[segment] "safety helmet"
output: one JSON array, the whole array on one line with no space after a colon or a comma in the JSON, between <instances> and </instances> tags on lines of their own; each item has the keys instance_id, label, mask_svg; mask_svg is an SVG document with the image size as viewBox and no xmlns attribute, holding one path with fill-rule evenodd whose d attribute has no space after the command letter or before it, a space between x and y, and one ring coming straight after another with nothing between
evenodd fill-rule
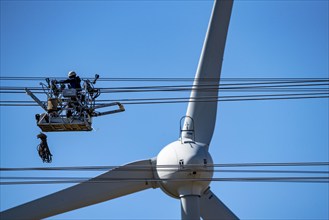
<instances>
[{"instance_id":1,"label":"safety helmet","mask_svg":"<svg viewBox=\"0 0 329 220\"><path fill-rule=\"evenodd\" d=\"M68 74L68 77L71 78L76 77L76 73L74 71L70 71Z\"/></svg>"}]
</instances>

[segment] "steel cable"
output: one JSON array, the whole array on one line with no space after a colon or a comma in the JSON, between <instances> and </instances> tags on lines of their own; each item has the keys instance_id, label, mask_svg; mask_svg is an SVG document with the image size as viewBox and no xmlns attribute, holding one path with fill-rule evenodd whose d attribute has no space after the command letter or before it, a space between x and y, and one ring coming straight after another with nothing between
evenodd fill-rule
<instances>
[{"instance_id":1,"label":"steel cable","mask_svg":"<svg viewBox=\"0 0 329 220\"><path fill-rule=\"evenodd\" d=\"M9 171L89 171L106 171L111 170L117 168L136 169L144 169L152 167L152 165L145 166L137 165L128 165L124 166L87 166L65 167L25 167L17 168L1 167L0 172ZM237 163L215 164L211 164L203 165L203 167L210 168L215 168L222 167L220 168L243 167L322 167L326 167L329 171L329 162L282 162L280 163ZM179 165L157 165L156 168L179 168ZM184 165L185 168L195 167L195 165Z\"/></svg>"},{"instance_id":2,"label":"steel cable","mask_svg":"<svg viewBox=\"0 0 329 220\"><path fill-rule=\"evenodd\" d=\"M198 86L184 85L172 85L150 86L118 87L104 88L106 87L100 88L102 93L130 93L153 92L179 92L194 91L196 90L204 92L219 91L220 93L227 92L235 92L242 93L257 92L260 94L252 95L229 96L209 97L201 97L203 98L193 100L185 97L169 97L151 98L127 99L107 100L109 99L97 100L98 104L103 102L114 101L122 102L122 104L161 104L178 103L195 102L224 101L246 101L269 100L300 99L328 98L329 90L329 80L323 78L321 79L317 79L287 80L281 81L277 79L274 81L265 81L234 83L222 83L219 87L208 84L203 84ZM14 100L0 100L0 106L37 106L33 102L29 102L22 100L12 101ZM0 86L0 93L9 94L25 93L25 87ZM44 93L41 88L35 87L28 87L36 94Z\"/></svg>"},{"instance_id":3,"label":"steel cable","mask_svg":"<svg viewBox=\"0 0 329 220\"><path fill-rule=\"evenodd\" d=\"M102 77L97 80L100 81L110 81L133 82L165 82L169 81L180 82L192 82L196 79L189 77L152 77ZM278 78L272 77L243 77L229 78L221 77L220 80L223 81L288 81L288 80L292 81L301 80L301 81L306 80L328 80L328 78L314 77L301 77L297 78L285 77ZM42 81L47 78L52 79L57 79L59 80L66 79L66 77L46 76L42 77L26 76L17 76L13 77L9 76L1 76L0 81ZM218 78L203 78L201 81L207 82L208 81L218 80ZM95 78L87 78L82 78L92 80ZM9 74L12 75L18 75L16 74ZM119 74L114 74L117 75Z\"/></svg>"}]
</instances>

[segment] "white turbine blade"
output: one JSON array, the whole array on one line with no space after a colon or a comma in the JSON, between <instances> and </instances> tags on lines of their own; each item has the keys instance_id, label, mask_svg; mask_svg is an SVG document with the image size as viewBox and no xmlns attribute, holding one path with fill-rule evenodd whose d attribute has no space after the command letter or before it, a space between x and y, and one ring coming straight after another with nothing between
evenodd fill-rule
<instances>
[{"instance_id":1,"label":"white turbine blade","mask_svg":"<svg viewBox=\"0 0 329 220\"><path fill-rule=\"evenodd\" d=\"M239 219L222 201L209 189L204 192L205 193L201 196L200 203L200 210L201 216L203 220L232 220L237 220Z\"/></svg>"},{"instance_id":2,"label":"white turbine blade","mask_svg":"<svg viewBox=\"0 0 329 220\"><path fill-rule=\"evenodd\" d=\"M197 195L188 195L186 196L182 196L180 197L181 207L181 219L184 220L200 220L200 197Z\"/></svg>"},{"instance_id":3,"label":"white turbine blade","mask_svg":"<svg viewBox=\"0 0 329 220\"><path fill-rule=\"evenodd\" d=\"M214 4L211 17L199 62L187 111L186 116L190 116L185 118L184 129L189 130L193 126L195 133L194 137L195 141L207 144L209 145L212 137L215 125L217 108L218 90L220 76L226 39L227 35L230 18L233 5L233 0L217 0ZM192 138L183 134L183 138ZM191 120L189 117L193 118L193 123Z\"/></svg>"},{"instance_id":4,"label":"white turbine blade","mask_svg":"<svg viewBox=\"0 0 329 220\"><path fill-rule=\"evenodd\" d=\"M1 219L41 219L66 212L102 202L119 197L143 190L153 187L155 189L155 185L147 181L154 178L151 160L142 160L125 165L114 169L94 178L82 183L63 190L35 200L7 210L1 213Z\"/></svg>"}]
</instances>

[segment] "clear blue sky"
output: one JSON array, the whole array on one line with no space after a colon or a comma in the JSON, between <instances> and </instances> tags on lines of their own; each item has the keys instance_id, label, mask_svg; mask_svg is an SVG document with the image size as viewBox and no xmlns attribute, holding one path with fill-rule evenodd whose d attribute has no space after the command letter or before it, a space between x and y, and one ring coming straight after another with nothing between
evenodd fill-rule
<instances>
[{"instance_id":1,"label":"clear blue sky","mask_svg":"<svg viewBox=\"0 0 329 220\"><path fill-rule=\"evenodd\" d=\"M82 77L91 77L96 73L104 77L194 77L212 6L212 1L1 1L1 76L65 76L69 70L74 70ZM121 165L132 161L154 157L167 144L178 139L180 118L185 114L187 105L188 104L135 105L126 106L126 112L94 119L95 131L88 133L50 133L48 140L54 156L52 164L42 164L36 152L38 128L35 124L34 114L42 112L40 107L1 107L1 167L43 167L66 166ZM328 1L235 1L227 40L222 73L222 77L328 77ZM329 161L328 120L328 98L307 100L235 102L219 103L217 123L210 150L215 163ZM329 184L280 183L212 182L211 188L235 214L243 219L328 219L329 195ZM159 189L145 191L53 217L50 219L180 219L180 201L168 197ZM71 185L52 184L48 185L27 185L1 186L1 210L6 209L57 191ZM99 87L151 85L155 83L99 82ZM106 98L125 98L142 97L150 98L152 94L107 94ZM39 86L37 81L2 82L1 86ZM1 94L1 99L30 100L24 94L12 96ZM61 175L93 176L97 173L65 173ZM17 176L30 175L35 176L39 173L10 173ZM58 175L49 171L45 176ZM215 177L223 177L219 172Z\"/></svg>"}]
</instances>

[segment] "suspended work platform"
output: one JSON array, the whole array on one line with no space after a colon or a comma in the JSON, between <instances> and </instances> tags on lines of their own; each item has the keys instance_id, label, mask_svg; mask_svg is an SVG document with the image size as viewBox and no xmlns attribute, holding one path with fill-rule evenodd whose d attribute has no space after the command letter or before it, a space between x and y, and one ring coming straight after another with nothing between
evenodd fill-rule
<instances>
[{"instance_id":1,"label":"suspended work platform","mask_svg":"<svg viewBox=\"0 0 329 220\"><path fill-rule=\"evenodd\" d=\"M56 132L77 131L91 131L92 129L92 125L91 118L83 117L74 117L67 118L64 116L53 117L49 117L49 115L44 114L37 122L37 124L43 132Z\"/></svg>"},{"instance_id":2,"label":"suspended work platform","mask_svg":"<svg viewBox=\"0 0 329 220\"><path fill-rule=\"evenodd\" d=\"M100 94L100 89L94 88L94 85L99 77L96 73L93 83L89 80L84 80L83 86L80 88L72 88L63 84L61 81L46 79L47 84L41 83L42 88L47 97L47 101L42 101L26 87L25 89L26 93L45 111L44 113L35 115L38 127L44 132L55 132L78 131L92 131L92 118L112 114L119 113L125 111L124 107L120 102L102 103L98 103L96 99ZM104 108L108 110L106 111L99 112L98 109L104 109Z\"/></svg>"}]
</instances>

